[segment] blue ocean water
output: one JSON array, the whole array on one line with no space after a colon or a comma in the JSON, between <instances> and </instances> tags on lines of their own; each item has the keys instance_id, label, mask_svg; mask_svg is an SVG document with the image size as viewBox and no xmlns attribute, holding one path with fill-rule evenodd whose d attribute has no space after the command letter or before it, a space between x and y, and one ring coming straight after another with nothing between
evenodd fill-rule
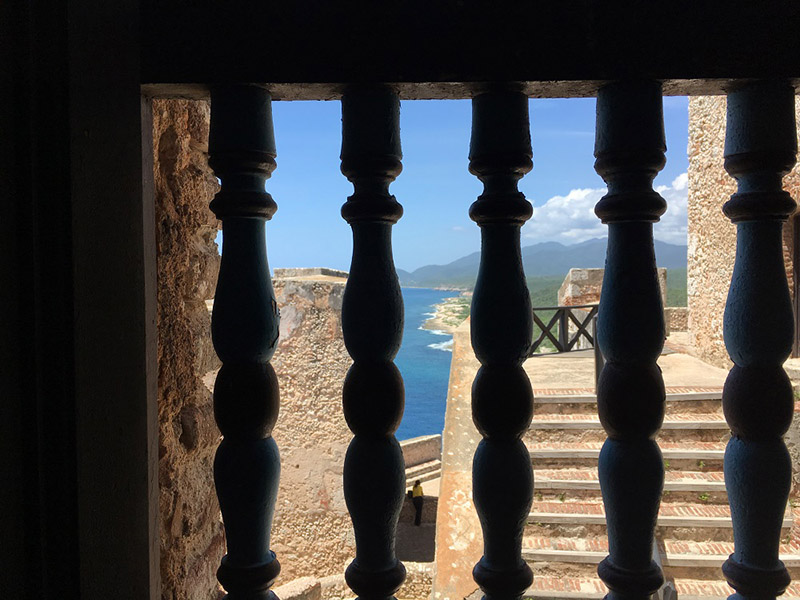
<instances>
[{"instance_id":1,"label":"blue ocean water","mask_svg":"<svg viewBox=\"0 0 800 600\"><path fill-rule=\"evenodd\" d=\"M398 441L428 434L440 434L443 430L451 358L452 335L421 329L422 324L433 314L433 306L450 297L457 296L459 292L416 288L403 288L402 292L405 305L405 323L402 347L395 360L404 378L406 396L404 418L396 434Z\"/></svg>"}]
</instances>

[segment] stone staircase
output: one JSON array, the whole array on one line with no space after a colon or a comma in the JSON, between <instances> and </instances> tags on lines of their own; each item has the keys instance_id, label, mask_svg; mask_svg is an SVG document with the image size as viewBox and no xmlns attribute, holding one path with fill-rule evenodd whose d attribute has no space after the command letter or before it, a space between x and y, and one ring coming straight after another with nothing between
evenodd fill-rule
<instances>
[{"instance_id":1,"label":"stone staircase","mask_svg":"<svg viewBox=\"0 0 800 600\"><path fill-rule=\"evenodd\" d=\"M435 479L441 477L441 459L437 459L411 466L406 469L406 486L409 490L413 486L414 481L418 480L424 483Z\"/></svg>"},{"instance_id":2,"label":"stone staircase","mask_svg":"<svg viewBox=\"0 0 800 600\"><path fill-rule=\"evenodd\" d=\"M534 466L535 495L523 542L523 556L532 566L536 578L526 597L539 600L603 598L607 590L595 573L597 565L607 554L608 546L603 507L597 473L597 458L606 436L597 417L595 396L537 396L535 415L526 439ZM658 520L657 538L661 549L661 560L667 579L673 581L680 600L716 600L728 597L733 591L724 581L720 568L733 549L733 534L722 469L722 461L729 434L721 409L720 392L668 394L665 421L658 439L664 457L665 471L665 488ZM792 511L788 508L783 525L782 557L794 580L800 579L800 541L792 537ZM793 583L783 598L800 599L800 583Z\"/></svg>"},{"instance_id":3,"label":"stone staircase","mask_svg":"<svg viewBox=\"0 0 800 600\"><path fill-rule=\"evenodd\" d=\"M425 435L400 442L406 468L406 483L409 490L413 485L415 480L419 480L423 483L441 477L441 468L442 464L441 457L441 435Z\"/></svg>"}]
</instances>

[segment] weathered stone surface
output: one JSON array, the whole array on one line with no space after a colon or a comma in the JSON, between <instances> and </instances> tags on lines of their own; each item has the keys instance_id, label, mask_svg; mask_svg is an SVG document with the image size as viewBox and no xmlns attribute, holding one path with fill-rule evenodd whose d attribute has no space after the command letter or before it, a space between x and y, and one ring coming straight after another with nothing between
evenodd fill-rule
<instances>
[{"instance_id":1,"label":"weathered stone surface","mask_svg":"<svg viewBox=\"0 0 800 600\"><path fill-rule=\"evenodd\" d=\"M441 459L442 436L439 434L433 434L410 439L400 442L406 469L418 465L431 461ZM413 484L413 482L407 481L407 486Z\"/></svg>"},{"instance_id":2,"label":"weathered stone surface","mask_svg":"<svg viewBox=\"0 0 800 600\"><path fill-rule=\"evenodd\" d=\"M404 563L407 573L406 581L395 596L400 600L426 600L431 599L433 567L432 563L407 562Z\"/></svg>"},{"instance_id":3,"label":"weathered stone surface","mask_svg":"<svg viewBox=\"0 0 800 600\"><path fill-rule=\"evenodd\" d=\"M797 498L800 493L800 418L797 418L797 412L784 438L791 457L793 467L792 474L792 485L790 495L791 498ZM792 525L793 529L793 537L795 540L800 533L800 524L795 520Z\"/></svg>"},{"instance_id":4,"label":"weathered stone surface","mask_svg":"<svg viewBox=\"0 0 800 600\"><path fill-rule=\"evenodd\" d=\"M723 162L726 110L725 96L713 97L691 97L689 104L689 148L688 249L688 286L689 330L694 350L699 358L716 365L726 367L731 366L722 337L722 318L734 263L736 238L735 227L722 213L722 206L736 190L735 181L724 171ZM788 279L792 290L792 258L794 218L790 218L784 229L784 253ZM800 169L796 166L784 180L784 186L796 201L800 195ZM800 120L800 104L796 112Z\"/></svg>"},{"instance_id":5,"label":"weathered stone surface","mask_svg":"<svg viewBox=\"0 0 800 600\"><path fill-rule=\"evenodd\" d=\"M321 600L322 596L322 589L319 579L311 577L302 577L288 583L275 588L272 590L280 600Z\"/></svg>"},{"instance_id":6,"label":"weathered stone surface","mask_svg":"<svg viewBox=\"0 0 800 600\"><path fill-rule=\"evenodd\" d=\"M435 572L432 597L437 600L463 599L476 590L477 586L472 577L472 569L482 555L483 537L476 510L472 498L472 460L481 437L472 421L471 402L471 389L474 376L480 365L471 348L469 319L455 331L443 438L442 475L437 515Z\"/></svg>"},{"instance_id":7,"label":"weathered stone surface","mask_svg":"<svg viewBox=\"0 0 800 600\"><path fill-rule=\"evenodd\" d=\"M558 291L558 306L570 306L588 304L594 304L599 302L603 279L604 269L600 268L571 268Z\"/></svg>"},{"instance_id":8,"label":"weathered stone surface","mask_svg":"<svg viewBox=\"0 0 800 600\"><path fill-rule=\"evenodd\" d=\"M342 490L342 471L345 452L352 436L345 422L341 407L342 383L352 362L344 346L341 331L341 310L345 279L326 276L306 280L307 272L300 278L274 278L275 296L282 313L279 344L272 362L279 379L281 399L281 411L273 434L281 453L282 472L272 536L272 548L278 555L282 568L278 583L288 582L303 576L321 577L344 572L345 565L355 554L354 537Z\"/></svg>"},{"instance_id":9,"label":"weathered stone surface","mask_svg":"<svg viewBox=\"0 0 800 600\"><path fill-rule=\"evenodd\" d=\"M599 303L604 273L604 268L571 268L558 291L558 306L574 306ZM658 268L658 276L663 305L666 306L667 272L666 268Z\"/></svg>"},{"instance_id":10,"label":"weathered stone surface","mask_svg":"<svg viewBox=\"0 0 800 600\"><path fill-rule=\"evenodd\" d=\"M324 277L347 278L348 273L344 271L323 267L314 267L310 268L277 268L272 271L275 278L317 278Z\"/></svg>"},{"instance_id":11,"label":"weathered stone surface","mask_svg":"<svg viewBox=\"0 0 800 600\"><path fill-rule=\"evenodd\" d=\"M668 333L677 332L685 332L688 328L688 307L665 307L665 317L666 329Z\"/></svg>"},{"instance_id":12,"label":"weathered stone surface","mask_svg":"<svg viewBox=\"0 0 800 600\"><path fill-rule=\"evenodd\" d=\"M404 563L407 573L406 580L395 596L399 600L428 600L431 596L432 573L433 567L431 563L421 563L406 561ZM347 587L343 573L320 578L323 600L352 600L354 593Z\"/></svg>"},{"instance_id":13,"label":"weathered stone surface","mask_svg":"<svg viewBox=\"0 0 800 600\"><path fill-rule=\"evenodd\" d=\"M599 303L601 294L604 274L604 268L574 268L570 269L558 291L558 306L578 306ZM665 323L667 336L671 330L669 316L666 311L667 275L667 268L658 268L658 278L662 299L662 303L665 308ZM581 349L591 347L585 338L580 338L576 348ZM570 339L577 331L577 327L569 320L568 325Z\"/></svg>"},{"instance_id":14,"label":"weathered stone surface","mask_svg":"<svg viewBox=\"0 0 800 600\"><path fill-rule=\"evenodd\" d=\"M212 465L218 434L213 418L211 394L203 382L203 376L218 365L211 343L209 315L204 302L213 296L219 260L215 239L218 223L207 207L217 189L217 182L208 168L206 158L210 106L205 101L155 100L153 106L158 267L159 455L159 489L162 597L166 600L190 600L215 597L218 589L215 573L224 549L224 536L213 486Z\"/></svg>"}]
</instances>

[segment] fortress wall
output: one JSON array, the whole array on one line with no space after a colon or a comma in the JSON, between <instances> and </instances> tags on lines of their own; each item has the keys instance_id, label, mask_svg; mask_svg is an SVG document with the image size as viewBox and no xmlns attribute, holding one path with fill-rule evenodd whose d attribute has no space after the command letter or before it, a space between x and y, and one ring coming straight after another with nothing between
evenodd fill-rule
<instances>
[{"instance_id":1,"label":"fortress wall","mask_svg":"<svg viewBox=\"0 0 800 600\"><path fill-rule=\"evenodd\" d=\"M159 400L159 491L162 597L166 600L190 600L215 597L219 592L215 574L225 550L224 534L213 484L212 465L220 435L214 422L211 390L219 363L211 345L209 301L214 295L219 258L215 240L218 222L207 206L219 187L207 164L207 141L210 113L207 102L158 99L153 105L158 266ZM341 330L341 304L345 281L341 273L325 269L310 273L290 271L301 277L275 279L276 297L282 313L281 339L273 362L281 389L281 411L274 434L282 455L282 474L272 540L282 566L278 586L303 576L319 577L343 573L345 564L355 555L352 528L342 494L342 464L351 435L341 412L341 387L351 361L343 345Z\"/></svg>"},{"instance_id":2,"label":"fortress wall","mask_svg":"<svg viewBox=\"0 0 800 600\"><path fill-rule=\"evenodd\" d=\"M352 362L345 349L341 331L341 312L346 274L325 269L275 270L279 276L272 280L281 313L280 340L272 362L278 376L281 398L281 411L273 434L281 453L281 480L272 532L272 547L283 566L277 584L289 599L297 592L297 600L313 599L318 594L324 600L353 597L343 578L344 570L355 555L355 541L343 494L342 475L345 454L352 435L344 419L341 406L342 385ZM420 599L430 595L431 565L407 563L408 577L396 597ZM441 436L431 435L404 442L403 450L410 465L441 457ZM429 518L433 516L435 504L429 503Z\"/></svg>"},{"instance_id":3,"label":"fortress wall","mask_svg":"<svg viewBox=\"0 0 800 600\"><path fill-rule=\"evenodd\" d=\"M283 568L277 584L281 585L304 576L320 577L341 573L355 554L351 521L346 509L342 487L342 472L345 453L352 436L343 417L341 406L342 383L352 362L345 349L341 333L341 306L346 279L324 276L326 280L313 280L313 274L295 273L295 277L277 278L273 281L277 301L281 311L280 340L272 362L278 376L281 399L280 414L273 434L281 453L282 473L272 534L272 548L278 556Z\"/></svg>"},{"instance_id":4,"label":"fortress wall","mask_svg":"<svg viewBox=\"0 0 800 600\"><path fill-rule=\"evenodd\" d=\"M204 102L177 100L155 100L153 104L153 120L157 233L158 305L159 490L162 598L166 600L190 600L215 597L218 589L215 573L224 550L224 536L212 480L212 462L219 435L213 417L211 393L203 383L203 376L219 366L211 344L210 318L204 301L213 297L219 260L216 244L217 220L207 207L218 186L206 163L210 107Z\"/></svg>"},{"instance_id":5,"label":"fortress wall","mask_svg":"<svg viewBox=\"0 0 800 600\"><path fill-rule=\"evenodd\" d=\"M724 347L722 336L723 313L735 257L735 227L722 213L722 206L736 189L734 180L723 169L723 151L725 130L726 100L720 97L692 97L689 103L689 172L688 225L688 326L695 353L700 358L716 366L727 367L731 365ZM792 219L784 228L784 256L791 290L792 276ZM796 201L800 197L800 170L796 167L784 180L784 185ZM800 104L796 108L800 120Z\"/></svg>"}]
</instances>

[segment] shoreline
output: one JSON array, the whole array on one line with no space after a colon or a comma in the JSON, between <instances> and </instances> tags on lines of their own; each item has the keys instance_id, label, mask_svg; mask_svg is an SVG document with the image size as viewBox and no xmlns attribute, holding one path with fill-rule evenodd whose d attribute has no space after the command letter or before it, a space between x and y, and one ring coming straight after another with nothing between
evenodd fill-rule
<instances>
[{"instance_id":1,"label":"shoreline","mask_svg":"<svg viewBox=\"0 0 800 600\"><path fill-rule=\"evenodd\" d=\"M468 317L469 305L465 303L465 299L471 299L472 292L461 291L460 295L444 299L441 303L433 305L433 315L424 321L421 328L425 330L440 332L447 335L452 335L456 328ZM465 305L467 314L465 315Z\"/></svg>"}]
</instances>

